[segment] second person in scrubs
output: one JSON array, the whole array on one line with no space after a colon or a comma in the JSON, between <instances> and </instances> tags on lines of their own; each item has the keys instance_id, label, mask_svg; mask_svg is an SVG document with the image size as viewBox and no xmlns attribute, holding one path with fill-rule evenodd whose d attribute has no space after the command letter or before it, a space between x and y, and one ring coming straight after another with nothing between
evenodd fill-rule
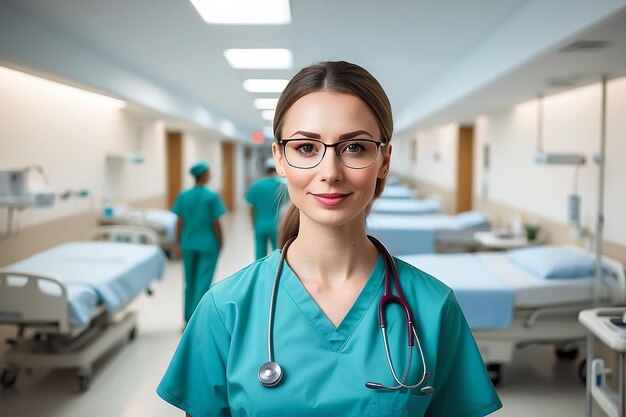
<instances>
[{"instance_id":1,"label":"second person in scrubs","mask_svg":"<svg viewBox=\"0 0 626 417\"><path fill-rule=\"evenodd\" d=\"M194 177L195 183L194 187L181 193L175 201L172 210L178 217L176 235L176 242L173 249L174 255L183 259L185 280L184 301L184 322L188 322L198 304L211 285L223 241L222 230L219 218L227 211L220 197L214 192L206 187L210 177L209 165L205 162L200 162L191 167L190 174Z\"/></svg>"},{"instance_id":2,"label":"second person in scrubs","mask_svg":"<svg viewBox=\"0 0 626 417\"><path fill-rule=\"evenodd\" d=\"M389 352L403 381L414 385L427 367L429 389L370 389L365 382L377 381L385 385L395 385L388 362L377 314L386 272L384 258L365 233L365 216L372 202L382 191L389 171L393 125L390 102L379 83L364 68L342 61L321 63L302 69L289 83L278 101L275 114L273 151L278 174L286 178L292 204L282 220L279 243L295 238L287 251L275 297L272 344L268 342L268 326L272 289L282 253L277 251L212 286L191 319L157 392L160 396L193 417L220 416L384 416L475 417L488 415L503 406L494 390L477 347L452 290L428 274L404 262L394 259L402 289L415 318L415 327L423 348L424 360L415 354L405 376L403 372L408 357L407 328L404 311L394 304L386 310ZM260 366L268 361L268 345L273 346L275 362L280 363L284 373L281 382L272 388L261 384Z\"/></svg>"},{"instance_id":3,"label":"second person in scrubs","mask_svg":"<svg viewBox=\"0 0 626 417\"><path fill-rule=\"evenodd\" d=\"M275 164L272 157L264 162L265 177L254 182L250 187L245 198L251 205L252 219L254 228L255 244L255 259L259 259L268 255L268 243L275 251L277 248L277 236L280 211L288 198L286 187L282 180L276 175Z\"/></svg>"}]
</instances>

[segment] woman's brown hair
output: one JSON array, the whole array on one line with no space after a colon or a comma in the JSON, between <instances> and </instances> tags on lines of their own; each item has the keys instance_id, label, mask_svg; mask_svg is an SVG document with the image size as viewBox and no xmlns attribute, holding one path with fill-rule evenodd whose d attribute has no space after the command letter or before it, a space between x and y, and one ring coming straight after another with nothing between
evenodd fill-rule
<instances>
[{"instance_id":1,"label":"woman's brown hair","mask_svg":"<svg viewBox=\"0 0 626 417\"><path fill-rule=\"evenodd\" d=\"M306 95L318 91L329 91L350 94L359 98L371 111L376 120L381 133L381 140L390 141L393 133L393 124L391 106L387 96L379 82L367 71L358 65L342 61L326 61L303 68L292 78L279 98L276 108L273 127L275 141L282 137L282 130L286 113L297 100ZM291 202L284 215L279 228L278 245L282 247L288 239L298 234L299 226L299 209ZM374 199L378 197L383 191L385 179L378 178L376 185Z\"/></svg>"}]
</instances>

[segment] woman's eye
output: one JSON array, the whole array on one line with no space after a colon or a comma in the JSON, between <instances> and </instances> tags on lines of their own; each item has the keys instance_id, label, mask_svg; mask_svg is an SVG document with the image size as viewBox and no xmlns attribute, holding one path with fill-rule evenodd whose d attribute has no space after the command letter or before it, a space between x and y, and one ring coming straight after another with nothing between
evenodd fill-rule
<instances>
[{"instance_id":1,"label":"woman's eye","mask_svg":"<svg viewBox=\"0 0 626 417\"><path fill-rule=\"evenodd\" d=\"M364 143L356 142L351 142L353 143L348 143L344 146L342 151L343 153L354 154L362 153L367 151L368 150Z\"/></svg>"},{"instance_id":2,"label":"woman's eye","mask_svg":"<svg viewBox=\"0 0 626 417\"><path fill-rule=\"evenodd\" d=\"M353 144L349 144L346 149L347 149L348 152L353 153L359 152L364 150L363 146L359 144L355 143Z\"/></svg>"},{"instance_id":3,"label":"woman's eye","mask_svg":"<svg viewBox=\"0 0 626 417\"><path fill-rule=\"evenodd\" d=\"M301 153L304 154L309 154L313 153L317 150L316 149L314 145L309 143L303 143L296 146L296 150Z\"/></svg>"}]
</instances>

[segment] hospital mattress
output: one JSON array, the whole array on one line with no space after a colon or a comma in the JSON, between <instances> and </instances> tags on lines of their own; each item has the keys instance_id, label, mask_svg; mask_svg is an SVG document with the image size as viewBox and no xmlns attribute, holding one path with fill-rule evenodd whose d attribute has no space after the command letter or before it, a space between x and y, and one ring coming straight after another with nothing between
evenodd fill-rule
<instances>
[{"instance_id":1,"label":"hospital mattress","mask_svg":"<svg viewBox=\"0 0 626 417\"><path fill-rule=\"evenodd\" d=\"M135 208L123 205L114 205L110 214L101 216L99 220L100 224L107 225L126 225L146 227L154 231L159 235L162 247L169 248L175 240L177 217L172 211L157 209L143 209Z\"/></svg>"},{"instance_id":2,"label":"hospital mattress","mask_svg":"<svg viewBox=\"0 0 626 417\"><path fill-rule=\"evenodd\" d=\"M405 255L437 252L444 247L452 247L456 246L466 248L476 245L473 235L476 230L487 230L491 227L488 219L480 212L470 211L454 215L430 214L413 215L409 214L388 214L372 213L367 217L366 224L368 233L378 238L393 255Z\"/></svg>"},{"instance_id":3,"label":"hospital mattress","mask_svg":"<svg viewBox=\"0 0 626 417\"><path fill-rule=\"evenodd\" d=\"M418 192L410 187L400 184L396 185L387 185L384 189L380 197L383 198L414 198L418 197Z\"/></svg>"},{"instance_id":4,"label":"hospital mattress","mask_svg":"<svg viewBox=\"0 0 626 417\"><path fill-rule=\"evenodd\" d=\"M452 288L472 329L495 329L509 327L515 308L536 308L589 302L592 298L593 277L569 279L544 279L537 277L517 266L509 260L505 252L488 252L475 254L449 254L400 256L398 258L428 273Z\"/></svg>"},{"instance_id":5,"label":"hospital mattress","mask_svg":"<svg viewBox=\"0 0 626 417\"><path fill-rule=\"evenodd\" d=\"M167 260L158 246L108 242L73 242L60 245L32 256L22 261L3 267L2 271L13 271L51 277L64 284L67 289L71 326L82 326L89 322L92 311L100 304L104 304L110 312L115 312L147 288L152 281L161 277ZM53 286L46 289L45 283L40 290L54 292Z\"/></svg>"},{"instance_id":6,"label":"hospital mattress","mask_svg":"<svg viewBox=\"0 0 626 417\"><path fill-rule=\"evenodd\" d=\"M394 198L378 198L374 203L372 207L372 213L390 213L399 214L403 213L422 214L437 213L441 212L441 204L433 199Z\"/></svg>"},{"instance_id":7,"label":"hospital mattress","mask_svg":"<svg viewBox=\"0 0 626 417\"><path fill-rule=\"evenodd\" d=\"M539 278L512 263L503 252L487 252L476 255L486 267L493 271L497 271L499 278L514 290L516 308L533 308L567 304L584 303L592 300L592 294L594 277L580 277L572 279L545 279Z\"/></svg>"}]
</instances>

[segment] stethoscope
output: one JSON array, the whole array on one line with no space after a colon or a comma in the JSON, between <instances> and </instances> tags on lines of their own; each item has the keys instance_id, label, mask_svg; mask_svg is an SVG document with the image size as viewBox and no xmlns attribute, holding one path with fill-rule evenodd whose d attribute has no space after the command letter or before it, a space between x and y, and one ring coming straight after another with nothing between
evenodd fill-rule
<instances>
[{"instance_id":1,"label":"stethoscope","mask_svg":"<svg viewBox=\"0 0 626 417\"><path fill-rule=\"evenodd\" d=\"M430 374L427 369L423 350L414 325L413 315L400 285L397 269L393 258L381 242L371 236L367 236L382 255L385 263L384 293L380 299L378 309L379 321L388 364L394 379L397 384L389 386L374 382L366 382L365 386L371 389L398 390L403 388L410 389L420 388L421 394L425 395L433 392L434 388L427 383ZM398 378L392 361L387 337L386 312L386 307L393 303L400 305L404 310L407 319L409 353L405 369L402 378ZM266 387L276 387L280 382L284 374L280 365L274 361L273 340L273 327L277 290L288 248L295 239L294 237L286 242L282 250L272 289L268 321L268 361L261 366L258 372L258 380ZM405 381L411 365L414 344L417 348L423 367L421 378L416 384L408 385ZM391 287L392 278L398 295L392 294Z\"/></svg>"}]
</instances>

